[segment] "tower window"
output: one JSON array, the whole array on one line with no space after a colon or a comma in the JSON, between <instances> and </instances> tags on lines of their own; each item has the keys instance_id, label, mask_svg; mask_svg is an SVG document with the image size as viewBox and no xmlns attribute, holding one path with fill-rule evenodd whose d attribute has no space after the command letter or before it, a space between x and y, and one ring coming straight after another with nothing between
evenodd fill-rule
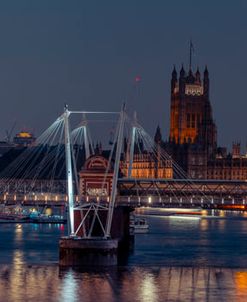
<instances>
[{"instance_id":1,"label":"tower window","mask_svg":"<svg viewBox=\"0 0 247 302\"><path fill-rule=\"evenodd\" d=\"M191 127L191 128L195 128L195 114L192 114Z\"/></svg>"},{"instance_id":2,"label":"tower window","mask_svg":"<svg viewBox=\"0 0 247 302\"><path fill-rule=\"evenodd\" d=\"M200 125L201 124L200 115L201 114L197 114L197 125L198 129Z\"/></svg>"},{"instance_id":3,"label":"tower window","mask_svg":"<svg viewBox=\"0 0 247 302\"><path fill-rule=\"evenodd\" d=\"M187 113L187 128L190 128L190 115L191 114Z\"/></svg>"},{"instance_id":4,"label":"tower window","mask_svg":"<svg viewBox=\"0 0 247 302\"><path fill-rule=\"evenodd\" d=\"M175 128L178 128L179 126L179 115L177 114L175 114Z\"/></svg>"}]
</instances>

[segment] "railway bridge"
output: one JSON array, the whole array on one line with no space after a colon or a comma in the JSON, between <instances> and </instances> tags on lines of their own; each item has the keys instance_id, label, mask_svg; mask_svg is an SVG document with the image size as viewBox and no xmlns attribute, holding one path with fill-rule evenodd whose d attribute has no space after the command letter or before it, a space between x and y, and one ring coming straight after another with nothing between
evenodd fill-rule
<instances>
[{"instance_id":1,"label":"railway bridge","mask_svg":"<svg viewBox=\"0 0 247 302\"><path fill-rule=\"evenodd\" d=\"M118 178L116 204L123 205L130 205L134 207L142 205L155 206L169 206L180 205L178 206L200 205L209 207L213 205L243 205L247 204L247 181L217 180L174 179L144 179ZM21 187L16 190L15 186L4 189L0 182L1 192L0 197L0 203L5 204L12 205L16 204L31 205L63 206L67 204L68 198L66 191L66 181L55 181L53 185L55 189L51 192L47 180L37 182L32 192L26 192L25 189L28 185L29 180L26 180ZM87 194L81 195L74 195L75 204L88 203L91 196ZM99 198L106 203L109 201L109 195L94 197L93 198L96 203Z\"/></svg>"}]
</instances>

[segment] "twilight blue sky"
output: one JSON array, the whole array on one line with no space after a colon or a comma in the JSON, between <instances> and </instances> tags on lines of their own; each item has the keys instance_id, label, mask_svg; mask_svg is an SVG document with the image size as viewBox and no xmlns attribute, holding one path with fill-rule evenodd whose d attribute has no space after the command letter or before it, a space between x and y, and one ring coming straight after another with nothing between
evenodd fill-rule
<instances>
[{"instance_id":1,"label":"twilight blue sky","mask_svg":"<svg viewBox=\"0 0 247 302\"><path fill-rule=\"evenodd\" d=\"M33 131L37 136L62 112L64 103L68 103L71 109L100 110L119 110L122 102L127 98L128 108L136 108L140 121L152 136L158 123L161 127L163 136L167 138L169 129L170 76L174 63L180 70L181 62L188 66L188 50L189 38L193 40L195 51L193 63L195 69L198 65L202 70L207 63L212 87L210 93L214 116L218 129L218 141L220 145L231 145L232 140L240 140L245 147L247 140L246 122L247 108L247 2L243 0L196 1L192 0L183 1L147 0L35 0L0 0L0 98L1 102L0 137L4 139L5 129L10 129L16 120L15 133L24 127ZM137 74L142 78L137 92L134 86L134 79Z\"/></svg>"}]
</instances>

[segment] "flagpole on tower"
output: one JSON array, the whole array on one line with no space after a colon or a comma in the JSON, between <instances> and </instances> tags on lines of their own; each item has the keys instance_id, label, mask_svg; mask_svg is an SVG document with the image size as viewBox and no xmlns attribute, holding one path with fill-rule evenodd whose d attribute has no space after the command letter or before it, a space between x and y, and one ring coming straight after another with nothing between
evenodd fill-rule
<instances>
[{"instance_id":1,"label":"flagpole on tower","mask_svg":"<svg viewBox=\"0 0 247 302\"><path fill-rule=\"evenodd\" d=\"M194 53L194 49L191 38L190 40L189 51L189 70L191 70L192 64L192 50Z\"/></svg>"}]
</instances>

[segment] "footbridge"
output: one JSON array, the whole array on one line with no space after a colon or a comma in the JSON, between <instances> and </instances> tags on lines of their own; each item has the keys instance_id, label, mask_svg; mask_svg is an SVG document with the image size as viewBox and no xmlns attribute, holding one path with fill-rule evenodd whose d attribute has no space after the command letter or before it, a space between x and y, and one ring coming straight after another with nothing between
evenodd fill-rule
<instances>
[{"instance_id":1,"label":"footbridge","mask_svg":"<svg viewBox=\"0 0 247 302\"><path fill-rule=\"evenodd\" d=\"M142 205L155 206L172 206L177 205L182 206L199 205L205 207L211 207L214 205L245 205L247 202L247 181L217 180L207 180L185 179L127 179L123 178L118 180L118 201L125 204L131 204L134 206Z\"/></svg>"}]
</instances>

